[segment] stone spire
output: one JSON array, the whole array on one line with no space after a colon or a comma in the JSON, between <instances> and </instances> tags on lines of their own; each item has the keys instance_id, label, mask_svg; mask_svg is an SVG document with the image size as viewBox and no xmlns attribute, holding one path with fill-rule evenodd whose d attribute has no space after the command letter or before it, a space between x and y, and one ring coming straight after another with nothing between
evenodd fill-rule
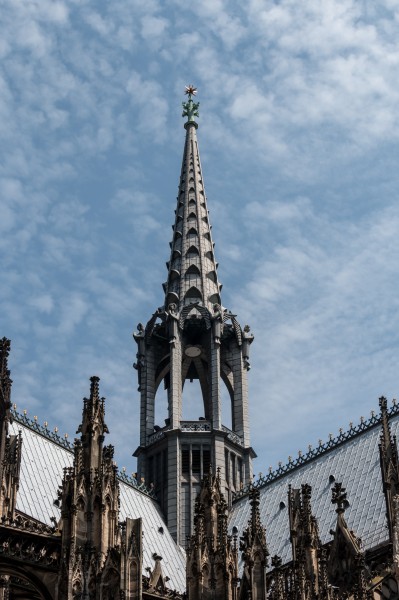
<instances>
[{"instance_id":1,"label":"stone spire","mask_svg":"<svg viewBox=\"0 0 399 600\"><path fill-rule=\"evenodd\" d=\"M111 569L109 561L117 563L119 559L115 552L120 543L118 523L119 509L119 484L117 478L117 468L113 459L114 450L112 446L103 446L104 436L109 431L104 421L105 413L104 400L99 393L99 377L91 376L90 397L84 399L82 422L76 433L81 433L81 439L75 439L73 466L65 469L63 481L59 491L61 514L62 550L61 567L58 584L59 588L59 597L69 599L77 597L87 598L92 597L100 597L93 592L103 585L103 579L108 580L107 587L112 582L112 578L106 574ZM119 597L119 591L113 595L103 596L108 598Z\"/></svg>"},{"instance_id":2,"label":"stone spire","mask_svg":"<svg viewBox=\"0 0 399 600\"><path fill-rule=\"evenodd\" d=\"M250 494L251 517L245 530L240 540L240 550L242 551L243 573L240 590L240 599L253 598L259 600L265 600L267 596L266 591L266 574L268 551L266 543L266 534L265 529L261 522L259 506L260 502L260 494L258 489L252 488Z\"/></svg>"},{"instance_id":3,"label":"stone spire","mask_svg":"<svg viewBox=\"0 0 399 600\"><path fill-rule=\"evenodd\" d=\"M220 305L220 286L218 282L206 199L196 137L198 106L193 100L196 90L193 86L187 86L188 101L183 103L186 134L175 221L167 281L164 285L165 297L164 305L156 310L145 326L140 322L134 335L138 347L137 360L133 366L137 369L140 395L140 445L136 451L138 477L153 485L173 537L181 545L185 545L187 536L193 534L194 502L199 484L211 464L214 472L219 472L221 487L229 505L234 494L252 480L252 459L255 455L250 445L248 410L247 373L249 367L249 348L254 338L248 326L241 327L235 315ZM196 415L187 416L186 410L189 406L187 385L197 379ZM167 398L158 391L162 388L167 391Z\"/></svg>"},{"instance_id":4,"label":"stone spire","mask_svg":"<svg viewBox=\"0 0 399 600\"><path fill-rule=\"evenodd\" d=\"M238 566L238 556L236 540L227 534L227 504L221 489L221 482L219 469L215 477L210 470L201 483L201 488L195 502L194 523L194 533L190 537L187 552L187 592L190 600L199 600L215 598L226 600L237 600Z\"/></svg>"},{"instance_id":5,"label":"stone spire","mask_svg":"<svg viewBox=\"0 0 399 600\"><path fill-rule=\"evenodd\" d=\"M3 522L12 521L15 515L15 511L19 481L22 442L21 435L9 435L9 425L12 421L11 412L11 388L12 382L8 365L8 358L10 350L10 340L4 337L0 341L0 518Z\"/></svg>"},{"instance_id":6,"label":"stone spire","mask_svg":"<svg viewBox=\"0 0 399 600\"><path fill-rule=\"evenodd\" d=\"M10 350L10 342L11 341L4 337L0 341L0 476L4 457L4 449L8 432L8 427L10 420L10 403L11 387L12 381L10 377L10 372L8 368L8 358Z\"/></svg>"},{"instance_id":7,"label":"stone spire","mask_svg":"<svg viewBox=\"0 0 399 600\"><path fill-rule=\"evenodd\" d=\"M176 213L171 244L171 253L170 260L167 264L168 270L168 279L163 285L165 293L165 309L171 304L175 304L180 308L184 305L199 302L212 312L214 304L220 304L220 291L222 286L218 282L217 271L207 205L196 132L198 125L194 118L198 113L199 103L195 103L192 98L196 93L196 88L187 85L188 102L183 102L183 117L188 117L185 123L186 135L178 192Z\"/></svg>"}]
</instances>

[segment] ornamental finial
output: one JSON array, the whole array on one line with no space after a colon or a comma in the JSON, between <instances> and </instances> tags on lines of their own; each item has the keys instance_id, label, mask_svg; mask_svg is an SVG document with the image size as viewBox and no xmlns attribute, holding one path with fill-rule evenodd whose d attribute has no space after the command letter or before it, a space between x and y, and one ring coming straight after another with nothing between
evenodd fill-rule
<instances>
[{"instance_id":1,"label":"ornamental finial","mask_svg":"<svg viewBox=\"0 0 399 600\"><path fill-rule=\"evenodd\" d=\"M199 106L199 102L195 103L192 99L193 96L196 96L197 92L197 88L191 84L185 86L185 94L188 95L188 101L182 103L183 109L182 117L187 117L187 123L194 123L196 127L198 125L193 117L199 117L199 111L198 113Z\"/></svg>"}]
</instances>

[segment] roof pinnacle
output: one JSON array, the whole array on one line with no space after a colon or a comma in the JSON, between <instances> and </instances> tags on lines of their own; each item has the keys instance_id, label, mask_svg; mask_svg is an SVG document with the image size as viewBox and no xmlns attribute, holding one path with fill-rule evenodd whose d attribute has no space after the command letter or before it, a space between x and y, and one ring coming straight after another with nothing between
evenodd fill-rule
<instances>
[{"instance_id":1,"label":"roof pinnacle","mask_svg":"<svg viewBox=\"0 0 399 600\"><path fill-rule=\"evenodd\" d=\"M193 117L199 117L199 102L195 103L191 98L197 94L197 88L191 84L185 86L185 94L188 95L188 101L182 103L183 109L182 117L188 117L184 127L187 127L187 125L192 123L197 129L198 125Z\"/></svg>"}]
</instances>

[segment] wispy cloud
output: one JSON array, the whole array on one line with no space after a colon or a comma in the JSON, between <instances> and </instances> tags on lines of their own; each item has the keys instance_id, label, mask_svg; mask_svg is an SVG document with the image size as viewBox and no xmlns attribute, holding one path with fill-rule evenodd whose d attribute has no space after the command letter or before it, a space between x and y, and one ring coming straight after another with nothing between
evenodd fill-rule
<instances>
[{"instance_id":1,"label":"wispy cloud","mask_svg":"<svg viewBox=\"0 0 399 600\"><path fill-rule=\"evenodd\" d=\"M397 176L399 75L398 14L395 2L326 1L228 2L222 0L197 3L121 2L6 2L2 6L3 28L0 38L0 106L2 154L0 165L0 243L3 270L0 297L3 334L13 338L14 401L73 435L91 374L100 375L103 394L109 397L107 421L118 448L118 460L135 470L130 455L137 443L138 392L132 364L136 350L130 333L138 321L145 321L163 300L161 284L165 277L184 134L180 119L183 85L191 81L199 87L201 154L223 290L223 302L256 332L250 377L253 443L260 457L259 470L337 428L374 406L379 394L395 395L398 321L397 285L398 243ZM284 421L283 433L274 424Z\"/></svg>"}]
</instances>

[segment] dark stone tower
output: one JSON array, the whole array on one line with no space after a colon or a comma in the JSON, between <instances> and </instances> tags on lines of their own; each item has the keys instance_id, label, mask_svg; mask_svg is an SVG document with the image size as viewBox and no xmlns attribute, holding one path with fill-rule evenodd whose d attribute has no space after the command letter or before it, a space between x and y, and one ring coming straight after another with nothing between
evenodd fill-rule
<instances>
[{"instance_id":1,"label":"dark stone tower","mask_svg":"<svg viewBox=\"0 0 399 600\"><path fill-rule=\"evenodd\" d=\"M167 281L163 285L165 297L163 306L157 309L145 327L140 324L134 337L138 345L137 361L135 367L138 371L141 396L140 445L135 454L138 458L138 476L144 478L147 484L154 485L172 535L182 545L193 530L194 500L200 489L200 482L211 466L214 472L220 471L221 488L230 504L232 494L250 481L252 476L251 458L255 455L250 447L247 390L247 371L249 367L249 347L253 340L248 325L242 329L235 316L221 305L221 286L218 280L217 269L197 140L198 103L194 103L195 88L187 86L188 101L183 103L186 135L173 231ZM194 380L199 380L196 419L188 421L183 419L185 385ZM159 399L160 385L167 390L168 413L165 423L155 423L155 406ZM222 422L222 397L227 397L232 421L227 428Z\"/></svg>"},{"instance_id":2,"label":"dark stone tower","mask_svg":"<svg viewBox=\"0 0 399 600\"><path fill-rule=\"evenodd\" d=\"M114 450L112 446L103 446L104 436L108 429L105 423L104 399L99 396L99 377L91 377L90 398L84 400L82 423L78 428L81 438L75 440L73 467L64 469L64 477L60 491L62 544L62 555L59 582L59 598L67 600L77 597L86 598L100 598L100 591L102 598L112 598L119 592L120 582L119 572L120 558L116 549L119 543L118 517L119 513L119 484L117 478L117 468L113 459Z\"/></svg>"},{"instance_id":3,"label":"dark stone tower","mask_svg":"<svg viewBox=\"0 0 399 600\"><path fill-rule=\"evenodd\" d=\"M0 519L7 523L12 522L15 516L15 511L19 481L22 439L20 435L9 435L9 426L11 422L11 389L12 381L10 377L10 372L8 368L8 358L10 350L10 340L4 337L0 341Z\"/></svg>"}]
</instances>

